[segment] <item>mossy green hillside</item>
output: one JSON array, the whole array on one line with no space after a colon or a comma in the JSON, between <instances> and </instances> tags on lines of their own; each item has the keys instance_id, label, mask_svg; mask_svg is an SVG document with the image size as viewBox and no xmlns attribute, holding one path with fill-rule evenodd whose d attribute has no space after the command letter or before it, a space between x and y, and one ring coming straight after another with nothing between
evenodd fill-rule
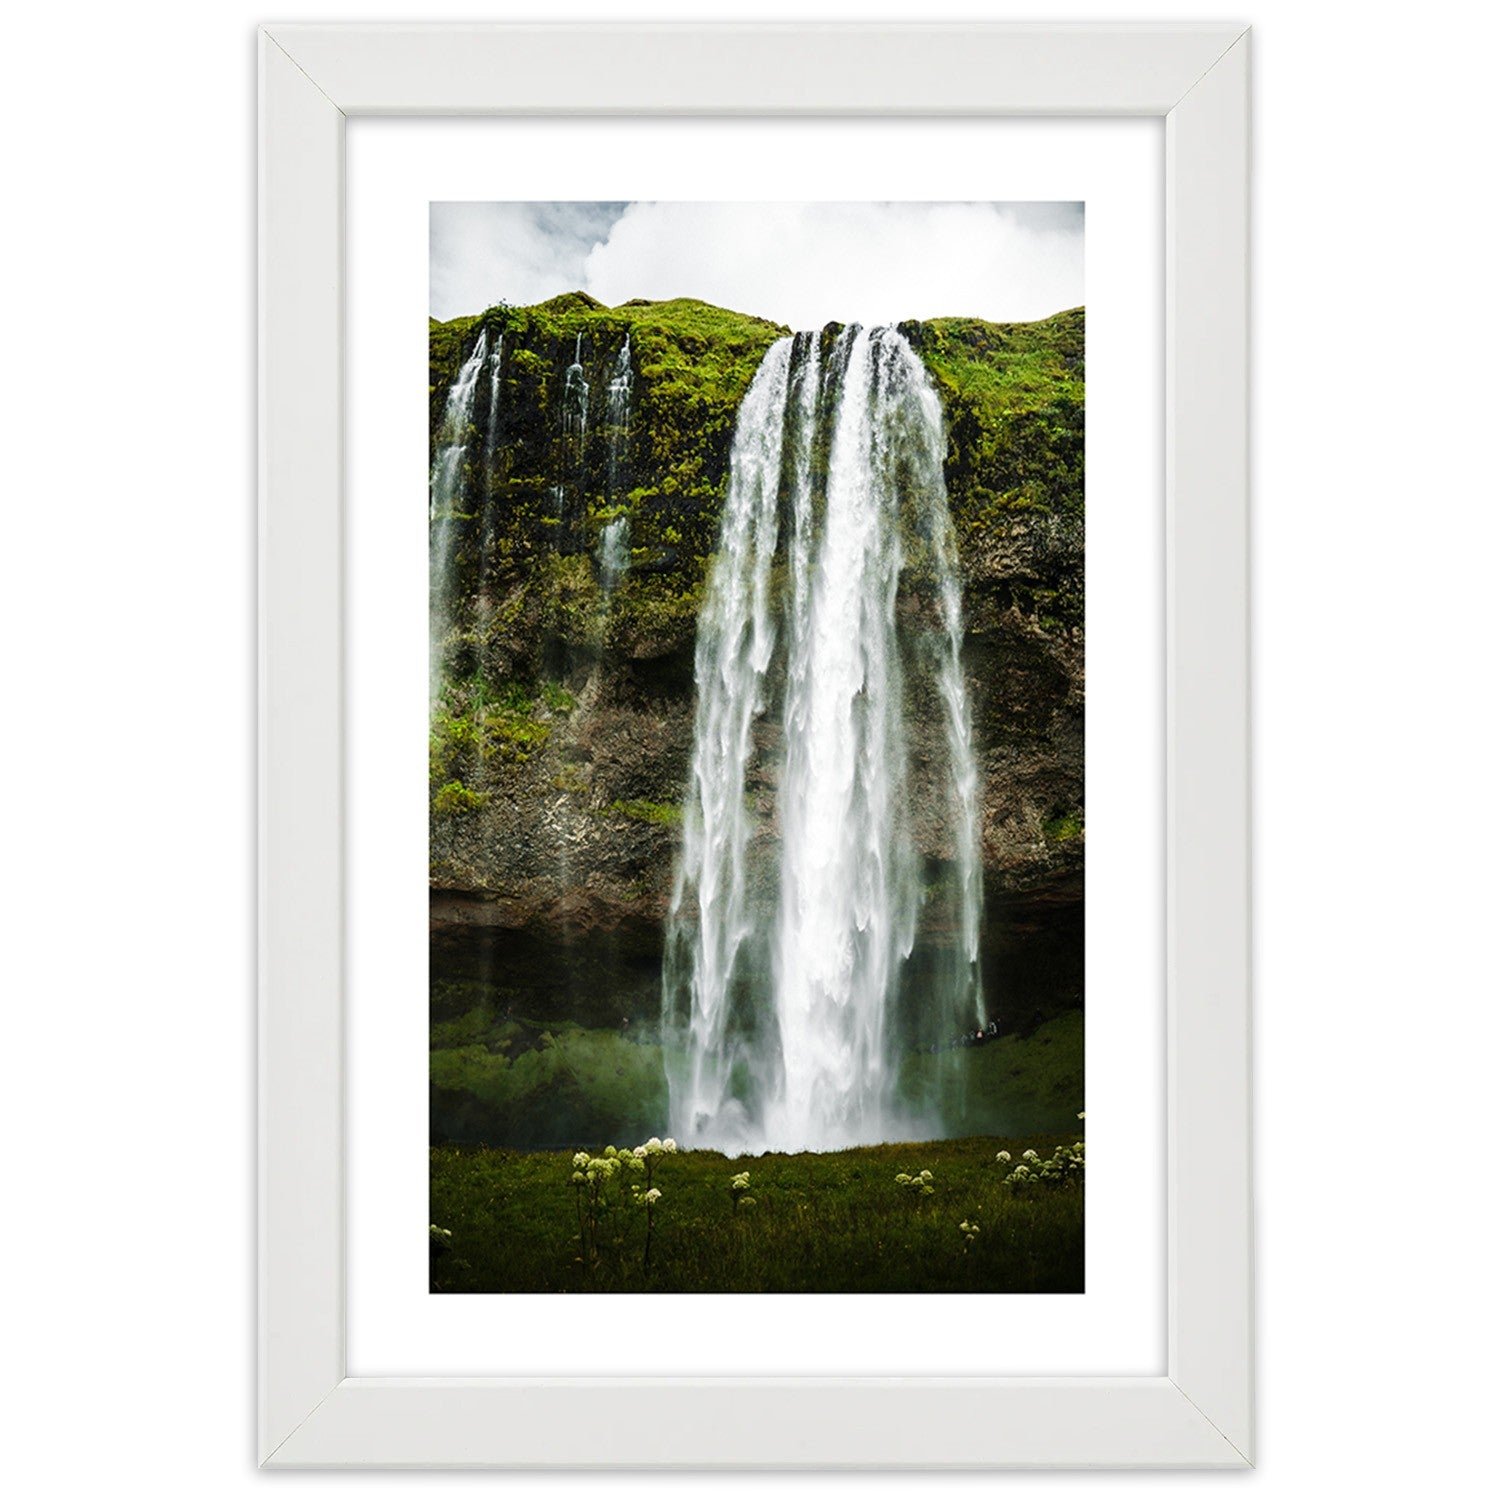
<instances>
[{"instance_id":1,"label":"mossy green hillside","mask_svg":"<svg viewBox=\"0 0 1500 1500\"><path fill-rule=\"evenodd\" d=\"M1079 518L1084 514L1084 310L1078 307L1031 323L999 324L971 318L942 318L900 325L935 381L950 429L946 476L951 510L960 531L993 520L1002 511L1031 510Z\"/></svg>"},{"instance_id":2,"label":"mossy green hillside","mask_svg":"<svg viewBox=\"0 0 1500 1500\"><path fill-rule=\"evenodd\" d=\"M717 534L738 407L768 346L787 331L779 325L689 299L605 306L580 292L528 308L493 307L481 315L430 326L430 424L435 444L442 429L447 392L481 328L501 351L492 412L489 381L481 381L457 510L456 629L444 652L444 668L458 678L481 670L499 677L536 676L618 641L659 654L690 643ZM630 517L631 568L605 607L593 554L603 526L621 514ZM607 392L628 336L632 382L629 425L611 427ZM575 356L589 391L585 407L567 381Z\"/></svg>"},{"instance_id":3,"label":"mossy green hillside","mask_svg":"<svg viewBox=\"0 0 1500 1500\"><path fill-rule=\"evenodd\" d=\"M945 476L965 582L971 625L982 629L1012 611L1028 620L1040 646L1082 631L1084 620L1085 313L1080 307L1035 322L1000 324L969 318L943 318L900 325L928 368L943 404L949 434ZM995 550L1020 537L1026 540L998 565Z\"/></svg>"}]
</instances>

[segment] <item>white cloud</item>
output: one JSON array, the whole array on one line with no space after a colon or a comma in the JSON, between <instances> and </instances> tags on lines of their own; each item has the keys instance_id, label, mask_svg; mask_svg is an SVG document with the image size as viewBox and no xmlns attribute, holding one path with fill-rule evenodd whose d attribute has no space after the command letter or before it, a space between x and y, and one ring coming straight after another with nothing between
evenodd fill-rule
<instances>
[{"instance_id":1,"label":"white cloud","mask_svg":"<svg viewBox=\"0 0 1500 1500\"><path fill-rule=\"evenodd\" d=\"M1083 301L1082 224L1034 226L1023 210L988 204L662 204L633 203L586 260L586 290L611 305L632 297L690 296L806 329L830 321L876 323L958 314L1013 321L1044 316Z\"/></svg>"},{"instance_id":2,"label":"white cloud","mask_svg":"<svg viewBox=\"0 0 1500 1500\"><path fill-rule=\"evenodd\" d=\"M476 313L502 300L515 305L529 305L566 291L582 289L585 281L584 263L590 252L607 234L625 206L620 203L538 203L452 202L430 205L430 312L439 320Z\"/></svg>"},{"instance_id":3,"label":"white cloud","mask_svg":"<svg viewBox=\"0 0 1500 1500\"><path fill-rule=\"evenodd\" d=\"M432 224L432 306L437 318L477 311L501 298L520 305L579 288L613 306L634 297L654 299L689 296L805 329L830 321L876 323L949 315L970 315L1001 321L1034 319L1083 302L1083 216L1080 204L894 203L637 203L629 204L434 204Z\"/></svg>"}]
</instances>

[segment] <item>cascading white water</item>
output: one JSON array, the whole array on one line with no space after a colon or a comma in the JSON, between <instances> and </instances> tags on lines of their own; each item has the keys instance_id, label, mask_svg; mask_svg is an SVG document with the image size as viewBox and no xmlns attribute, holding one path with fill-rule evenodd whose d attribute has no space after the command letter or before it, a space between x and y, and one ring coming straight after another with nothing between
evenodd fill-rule
<instances>
[{"instance_id":1,"label":"cascading white water","mask_svg":"<svg viewBox=\"0 0 1500 1500\"><path fill-rule=\"evenodd\" d=\"M628 516L620 516L608 522L602 529L597 554L602 585L606 600L630 567L630 524Z\"/></svg>"},{"instance_id":2,"label":"cascading white water","mask_svg":"<svg viewBox=\"0 0 1500 1500\"><path fill-rule=\"evenodd\" d=\"M564 435L576 442L580 455L587 428L589 385L583 375L581 360L581 332L576 336L574 361L565 372L562 406Z\"/></svg>"},{"instance_id":3,"label":"cascading white water","mask_svg":"<svg viewBox=\"0 0 1500 1500\"><path fill-rule=\"evenodd\" d=\"M821 546L809 560L805 628L797 633L783 718L787 757L781 797L782 834L781 897L775 956L775 985L783 1035L784 1096L779 1102L782 1134L814 1142L842 1133L876 1139L883 1123L887 1011L898 966L912 951L918 893L909 831L905 825L905 754L901 672L894 627L894 603L902 560L892 494L880 469L880 443L888 440L875 382L873 339L863 331L845 334L836 353L846 362L831 436Z\"/></svg>"},{"instance_id":4,"label":"cascading white water","mask_svg":"<svg viewBox=\"0 0 1500 1500\"><path fill-rule=\"evenodd\" d=\"M477 384L488 354L487 332L483 329L448 393L429 480L429 514L430 694L435 698L440 684L440 665L447 638L454 585L453 573L456 557L457 524L465 499L465 468L475 410Z\"/></svg>"},{"instance_id":5,"label":"cascading white water","mask_svg":"<svg viewBox=\"0 0 1500 1500\"><path fill-rule=\"evenodd\" d=\"M488 352L487 332L481 329L479 340L461 367L447 397L442 425L437 438L437 450L430 475L429 518L435 521L441 512L449 511L461 497L463 463L473 419L478 378Z\"/></svg>"},{"instance_id":6,"label":"cascading white water","mask_svg":"<svg viewBox=\"0 0 1500 1500\"><path fill-rule=\"evenodd\" d=\"M625 476L625 458L628 448L633 382L630 339L628 330L607 387L605 421L608 438L607 499L611 505L616 503ZM601 584L606 605L630 565L630 519L627 513L612 517L601 530L597 552Z\"/></svg>"},{"instance_id":7,"label":"cascading white water","mask_svg":"<svg viewBox=\"0 0 1500 1500\"><path fill-rule=\"evenodd\" d=\"M672 1125L678 1138L723 1149L826 1149L887 1138L904 1123L893 1090L893 1012L917 931L922 890L908 807L908 686L902 660L909 656L942 707L957 932L946 943L955 955L923 999L941 1036L982 1016L977 960L981 891L977 779L961 663L961 601L942 469L945 441L941 405L916 354L894 329L843 331L823 370L813 336L781 340L768 352L740 409L718 554L699 622L696 661L698 704L683 846L669 924L663 992ZM936 627L897 627L897 597L931 595ZM784 584L770 586L784 515L789 519ZM748 804L776 784L774 815L763 820ZM766 712L779 688L781 764L775 774L776 721Z\"/></svg>"},{"instance_id":8,"label":"cascading white water","mask_svg":"<svg viewBox=\"0 0 1500 1500\"><path fill-rule=\"evenodd\" d=\"M490 373L489 392L489 403L486 426L485 453L487 467L493 460L499 436L499 417L501 406L501 371L504 347L504 337L502 333L498 338L489 360Z\"/></svg>"},{"instance_id":9,"label":"cascading white water","mask_svg":"<svg viewBox=\"0 0 1500 1500\"><path fill-rule=\"evenodd\" d=\"M606 422L609 433L608 468L608 498L613 504L622 484L624 460L628 444L633 384L630 337L628 330L607 389Z\"/></svg>"},{"instance_id":10,"label":"cascading white water","mask_svg":"<svg viewBox=\"0 0 1500 1500\"><path fill-rule=\"evenodd\" d=\"M776 1082L766 1071L774 1066L779 1040L763 1038L755 1023L771 1019L746 996L753 955L741 952L758 934L748 899L746 856L754 826L746 797L746 778L752 751L752 722L761 705L774 640L768 582L777 534L777 506L792 340L784 339L770 347L741 405L734 438L720 544L698 623L694 665L698 693L689 789L684 808L683 845L674 888L664 966L664 1017L671 1117L678 1138L747 1147L761 1126L756 1109Z\"/></svg>"}]
</instances>

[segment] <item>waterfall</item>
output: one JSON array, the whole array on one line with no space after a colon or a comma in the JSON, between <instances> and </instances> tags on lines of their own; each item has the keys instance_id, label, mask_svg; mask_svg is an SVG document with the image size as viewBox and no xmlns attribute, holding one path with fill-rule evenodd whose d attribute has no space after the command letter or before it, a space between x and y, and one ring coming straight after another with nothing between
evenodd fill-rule
<instances>
[{"instance_id":1,"label":"waterfall","mask_svg":"<svg viewBox=\"0 0 1500 1500\"><path fill-rule=\"evenodd\" d=\"M632 374L630 337L628 331L607 390L606 421L609 432L608 473L608 497L613 504L620 489L623 466L628 444L633 378Z\"/></svg>"},{"instance_id":2,"label":"waterfall","mask_svg":"<svg viewBox=\"0 0 1500 1500\"><path fill-rule=\"evenodd\" d=\"M776 342L763 359L738 414L720 542L698 623L695 656L697 699L690 779L684 812L683 840L668 925L664 970L664 1033L667 1039L671 1120L679 1139L747 1144L760 1124L754 1112L773 1087L777 1039L764 1043L755 1022L770 1017L734 1000L746 978L741 950L756 934L747 898L746 855L752 829L746 802L746 776L752 750L752 721L760 706L774 638L767 585L777 536L777 506L792 340Z\"/></svg>"},{"instance_id":3,"label":"waterfall","mask_svg":"<svg viewBox=\"0 0 1500 1500\"><path fill-rule=\"evenodd\" d=\"M487 418L485 448L486 470L492 463L497 446L499 427L501 372L504 344L503 332L497 339L495 347L490 357L489 405Z\"/></svg>"},{"instance_id":4,"label":"waterfall","mask_svg":"<svg viewBox=\"0 0 1500 1500\"><path fill-rule=\"evenodd\" d=\"M440 685L442 657L450 627L449 613L454 592L458 529L466 496L466 460L470 441L479 376L488 354L487 332L483 329L448 393L429 480L429 573L430 639L429 684L431 696L436 697Z\"/></svg>"},{"instance_id":5,"label":"waterfall","mask_svg":"<svg viewBox=\"0 0 1500 1500\"><path fill-rule=\"evenodd\" d=\"M698 697L684 836L668 927L663 999L673 1131L684 1140L725 1149L830 1149L921 1127L903 1118L894 1091L893 1016L924 895L910 816L908 725L920 692L940 705L951 851L950 962L921 997L934 1037L982 1019L977 960L981 889L977 777L961 663L961 599L942 468L945 440L941 406L921 363L900 333L851 327L842 331L823 368L814 335L780 340L766 355L739 412L717 557L699 621L695 667Z\"/></svg>"},{"instance_id":6,"label":"waterfall","mask_svg":"<svg viewBox=\"0 0 1500 1500\"><path fill-rule=\"evenodd\" d=\"M583 375L581 360L581 332L576 336L574 360L566 370L562 403L564 436L576 440L580 455L587 427L589 386Z\"/></svg>"},{"instance_id":7,"label":"waterfall","mask_svg":"<svg viewBox=\"0 0 1500 1500\"><path fill-rule=\"evenodd\" d=\"M604 593L607 599L630 566L630 524L628 516L619 516L607 523L601 532L597 556Z\"/></svg>"},{"instance_id":8,"label":"waterfall","mask_svg":"<svg viewBox=\"0 0 1500 1500\"><path fill-rule=\"evenodd\" d=\"M434 520L461 500L463 463L473 419L478 378L487 354L487 333L482 329L478 341L461 367L446 399L444 415L437 439L437 449L430 475L430 519Z\"/></svg>"},{"instance_id":9,"label":"waterfall","mask_svg":"<svg viewBox=\"0 0 1500 1500\"><path fill-rule=\"evenodd\" d=\"M607 503L615 505L621 488L628 444L633 378L632 374L630 337L628 330L607 388L606 425L608 436ZM620 514L608 521L601 531L597 554L605 604L630 565L630 520L628 514Z\"/></svg>"}]
</instances>

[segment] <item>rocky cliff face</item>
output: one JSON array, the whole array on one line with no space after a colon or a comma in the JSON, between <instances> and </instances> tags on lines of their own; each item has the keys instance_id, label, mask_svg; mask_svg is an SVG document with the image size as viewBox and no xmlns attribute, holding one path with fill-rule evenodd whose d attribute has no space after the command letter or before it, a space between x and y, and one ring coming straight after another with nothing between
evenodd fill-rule
<instances>
[{"instance_id":1,"label":"rocky cliff face","mask_svg":"<svg viewBox=\"0 0 1500 1500\"><path fill-rule=\"evenodd\" d=\"M442 442L448 391L482 329L495 356L481 376L454 491L448 565L435 581L436 674L442 693L432 732L431 878L435 978L477 978L527 992L544 968L574 1020L655 1016L662 937L694 727L693 645L698 608L715 546L736 412L765 349L787 329L689 301L604 307L577 293L531 309L504 309L430 328L433 444ZM1011 1023L1025 1024L1080 1002L1082 978L1084 642L1083 637L1083 312L1077 309L1033 325L997 325L957 318L902 326L940 390L950 431L946 476L961 556L967 633L964 653L982 781L986 992ZM945 794L928 768L943 763L940 726L925 704L911 704L914 818L921 852L935 872L952 854L944 824ZM600 561L604 529L624 517L629 520L629 567L622 573ZM629 422L607 398L629 335ZM773 768L781 725L766 717L756 729ZM774 770L752 794L774 815Z\"/></svg>"}]
</instances>

